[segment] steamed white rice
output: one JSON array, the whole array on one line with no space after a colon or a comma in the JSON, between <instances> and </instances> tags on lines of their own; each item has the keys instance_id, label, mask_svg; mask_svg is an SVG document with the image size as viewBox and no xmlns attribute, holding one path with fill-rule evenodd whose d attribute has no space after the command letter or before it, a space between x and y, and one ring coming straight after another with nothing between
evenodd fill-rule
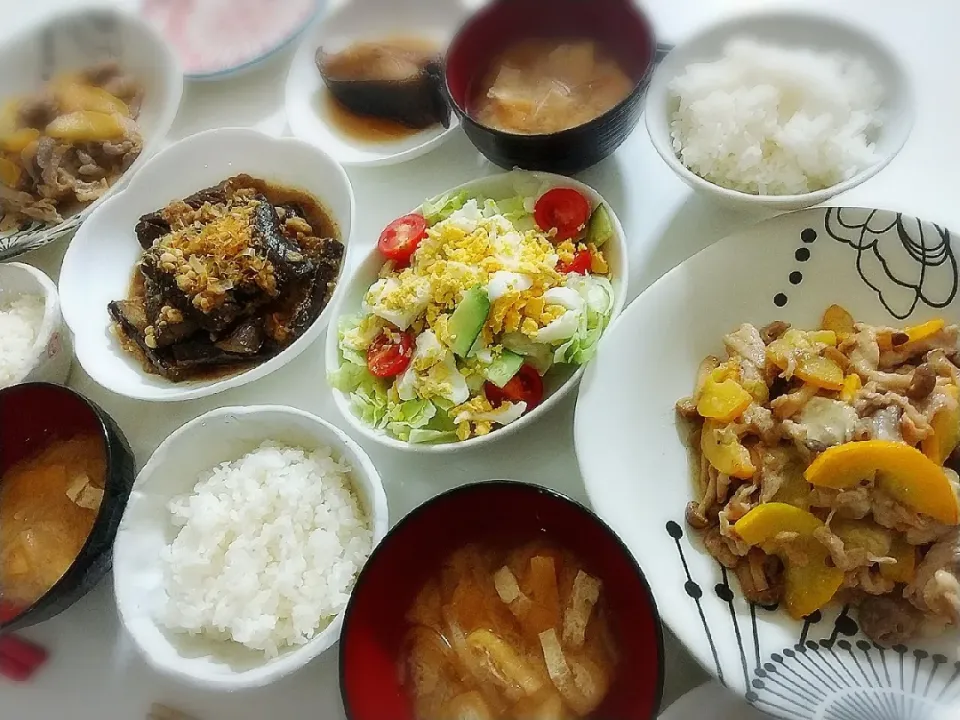
<instances>
[{"instance_id":1,"label":"steamed white rice","mask_svg":"<svg viewBox=\"0 0 960 720\"><path fill-rule=\"evenodd\" d=\"M45 301L40 295L21 295L7 304L0 304L0 388L6 387L20 380L35 359L32 351L44 319Z\"/></svg>"},{"instance_id":2,"label":"steamed white rice","mask_svg":"<svg viewBox=\"0 0 960 720\"><path fill-rule=\"evenodd\" d=\"M285 647L307 643L344 609L357 574L372 550L372 526L351 485L349 465L335 459L328 447L313 452L268 442L236 461L222 464L201 476L192 494L173 499L169 505L173 523L180 528L175 540L164 552L168 601L162 621L169 629L234 641L274 657Z\"/></svg>"},{"instance_id":3,"label":"steamed white rice","mask_svg":"<svg viewBox=\"0 0 960 720\"><path fill-rule=\"evenodd\" d=\"M713 62L692 64L668 86L675 102L680 103L669 123L674 150L689 169L714 184L748 193L770 195L800 194L827 188L853 176L879 159L873 141L882 122L881 111L884 89L873 71L863 60L838 53L820 53L809 50L783 48L741 38L727 44L721 58Z\"/></svg>"}]
</instances>

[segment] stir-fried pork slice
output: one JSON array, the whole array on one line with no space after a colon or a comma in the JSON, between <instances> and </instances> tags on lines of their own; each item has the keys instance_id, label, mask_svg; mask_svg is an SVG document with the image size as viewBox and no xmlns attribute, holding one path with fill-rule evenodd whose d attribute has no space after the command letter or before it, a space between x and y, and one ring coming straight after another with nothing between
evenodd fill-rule
<instances>
[{"instance_id":1,"label":"stir-fried pork slice","mask_svg":"<svg viewBox=\"0 0 960 720\"><path fill-rule=\"evenodd\" d=\"M876 384L871 382L864 386L858 393L852 404L860 417L865 417L873 414L876 410L893 406L901 409L912 425L911 432L919 435L921 439L927 437L932 431L929 421L908 398L896 392L886 391L879 392Z\"/></svg>"},{"instance_id":2,"label":"stir-fried pork slice","mask_svg":"<svg viewBox=\"0 0 960 720\"><path fill-rule=\"evenodd\" d=\"M846 572L852 571L864 567L869 567L875 564L893 563L896 559L889 557L880 557L872 555L866 548L858 547L847 547L843 540L832 532L829 526L824 526L816 529L813 534L815 539L827 549L833 562L836 567Z\"/></svg>"},{"instance_id":3,"label":"stir-fried pork slice","mask_svg":"<svg viewBox=\"0 0 960 720\"><path fill-rule=\"evenodd\" d=\"M951 534L931 547L917 568L915 579L904 588L904 597L921 611L948 618L955 623L960 623L960 531L954 530Z\"/></svg>"},{"instance_id":4,"label":"stir-fried pork slice","mask_svg":"<svg viewBox=\"0 0 960 720\"><path fill-rule=\"evenodd\" d=\"M780 432L770 410L754 402L741 414L741 422L745 434L751 434L759 437L764 445L771 446L776 445L780 438Z\"/></svg>"},{"instance_id":5,"label":"stir-fried pork slice","mask_svg":"<svg viewBox=\"0 0 960 720\"><path fill-rule=\"evenodd\" d=\"M773 606L781 600L784 589L783 565L776 556L768 555L757 548L752 548L747 556L746 561L737 563L735 570L742 592L749 602L763 606Z\"/></svg>"},{"instance_id":6,"label":"stir-fried pork slice","mask_svg":"<svg viewBox=\"0 0 960 720\"><path fill-rule=\"evenodd\" d=\"M882 440L899 442L903 440L901 429L901 410L896 404L878 410L858 420L854 429L854 440Z\"/></svg>"},{"instance_id":7,"label":"stir-fried pork slice","mask_svg":"<svg viewBox=\"0 0 960 720\"><path fill-rule=\"evenodd\" d=\"M840 349L846 351L850 361L850 366L861 378L865 383L873 381L883 391L891 390L901 392L906 391L912 381L912 375L883 372L879 370L880 352L877 336L877 328L868 325L858 324L856 334L842 344Z\"/></svg>"},{"instance_id":8,"label":"stir-fried pork slice","mask_svg":"<svg viewBox=\"0 0 960 720\"><path fill-rule=\"evenodd\" d=\"M880 353L878 360L878 367L882 370L888 370L904 364L913 359L918 358L933 350L943 350L947 352L952 352L958 350L958 326L950 325L931 335L921 340L906 343Z\"/></svg>"},{"instance_id":9,"label":"stir-fried pork slice","mask_svg":"<svg viewBox=\"0 0 960 720\"><path fill-rule=\"evenodd\" d=\"M922 545L937 541L948 535L952 531L953 527L945 525L925 515L919 514L893 499L880 488L874 488L870 494L870 502L872 515L875 522L884 527L904 533L908 543L914 545Z\"/></svg>"},{"instance_id":10,"label":"stir-fried pork slice","mask_svg":"<svg viewBox=\"0 0 960 720\"><path fill-rule=\"evenodd\" d=\"M739 357L748 361L758 369L762 369L766 363L766 356L765 345L757 328L749 324L743 324L734 332L724 336L723 341L728 353L733 357Z\"/></svg>"},{"instance_id":11,"label":"stir-fried pork slice","mask_svg":"<svg viewBox=\"0 0 960 720\"><path fill-rule=\"evenodd\" d=\"M858 487L848 490L836 490L828 488L813 488L808 497L808 502L812 508L820 508L829 511L836 517L861 520L870 513L872 506L869 487Z\"/></svg>"},{"instance_id":12,"label":"stir-fried pork slice","mask_svg":"<svg viewBox=\"0 0 960 720\"><path fill-rule=\"evenodd\" d=\"M873 596L865 598L859 606L858 618L861 629L870 639L882 646L889 647L904 643L915 637L920 627L921 618L915 608L901 598L893 596Z\"/></svg>"},{"instance_id":13,"label":"stir-fried pork slice","mask_svg":"<svg viewBox=\"0 0 960 720\"><path fill-rule=\"evenodd\" d=\"M38 200L29 194L0 184L0 208L5 212L15 213L26 217L46 223L58 223L63 221L52 201L45 199Z\"/></svg>"},{"instance_id":14,"label":"stir-fried pork slice","mask_svg":"<svg viewBox=\"0 0 960 720\"><path fill-rule=\"evenodd\" d=\"M818 388L808 384L803 384L798 389L774 399L770 403L773 413L779 420L787 419L792 417L801 411L804 407L818 392Z\"/></svg>"}]
</instances>

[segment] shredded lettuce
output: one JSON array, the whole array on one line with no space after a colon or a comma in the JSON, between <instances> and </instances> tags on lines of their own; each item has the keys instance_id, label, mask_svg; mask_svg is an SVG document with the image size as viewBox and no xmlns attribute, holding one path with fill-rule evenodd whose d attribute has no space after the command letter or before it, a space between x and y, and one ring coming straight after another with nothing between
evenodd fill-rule
<instances>
[{"instance_id":1,"label":"shredded lettuce","mask_svg":"<svg viewBox=\"0 0 960 720\"><path fill-rule=\"evenodd\" d=\"M394 404L388 408L385 420L387 429L397 437L403 440L408 440L411 430L424 428L437 413L437 407L429 400L415 399Z\"/></svg>"},{"instance_id":2,"label":"shredded lettuce","mask_svg":"<svg viewBox=\"0 0 960 720\"><path fill-rule=\"evenodd\" d=\"M432 226L445 219L458 210L462 208L469 198L466 191L461 191L445 194L427 201L420 207L428 226Z\"/></svg>"},{"instance_id":3,"label":"shredded lettuce","mask_svg":"<svg viewBox=\"0 0 960 720\"><path fill-rule=\"evenodd\" d=\"M534 342L526 336L518 332L504 334L502 341L503 347L525 357L526 361L542 375L548 371L554 362L554 352L549 345Z\"/></svg>"},{"instance_id":4,"label":"shredded lettuce","mask_svg":"<svg viewBox=\"0 0 960 720\"><path fill-rule=\"evenodd\" d=\"M411 429L407 441L413 444L418 444L453 441L457 439L455 431L441 431L429 429Z\"/></svg>"},{"instance_id":5,"label":"shredded lettuce","mask_svg":"<svg viewBox=\"0 0 960 720\"><path fill-rule=\"evenodd\" d=\"M387 388L385 382L377 378L370 373L365 364L360 364L344 361L338 369L328 372L328 381L331 387L350 395L351 410L365 423L373 427L381 427L386 417L388 406Z\"/></svg>"},{"instance_id":6,"label":"shredded lettuce","mask_svg":"<svg viewBox=\"0 0 960 720\"><path fill-rule=\"evenodd\" d=\"M584 310L581 315L578 329L571 338L557 348L554 353L554 362L581 365L589 361L595 355L598 342L609 320L614 301L614 295L612 286L607 278L589 275L571 275L567 281L567 286L576 291L584 300Z\"/></svg>"}]
</instances>

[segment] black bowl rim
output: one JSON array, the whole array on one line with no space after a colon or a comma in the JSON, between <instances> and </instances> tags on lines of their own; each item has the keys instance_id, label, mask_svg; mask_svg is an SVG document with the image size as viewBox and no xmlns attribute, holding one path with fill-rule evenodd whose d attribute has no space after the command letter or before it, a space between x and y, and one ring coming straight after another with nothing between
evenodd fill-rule
<instances>
[{"instance_id":1,"label":"black bowl rim","mask_svg":"<svg viewBox=\"0 0 960 720\"><path fill-rule=\"evenodd\" d=\"M354 583L343 617L338 654L339 689L345 714L348 720L354 720L355 714L349 702L345 684L346 651L347 647L346 636L352 618L355 598L362 585L366 575L371 569L381 552L401 529L418 521L428 508L449 497L463 493L482 492L496 488L511 487L556 499L571 505L589 520L597 524L609 535L633 568L646 595L654 623L657 646L657 688L651 718L656 718L661 708L665 681L665 652L662 621L656 601L646 576L633 554L617 533L598 515L584 504L554 489L528 482L508 479L492 479L464 484L435 495L412 510L390 529L368 558Z\"/></svg>"},{"instance_id":2,"label":"black bowl rim","mask_svg":"<svg viewBox=\"0 0 960 720\"><path fill-rule=\"evenodd\" d=\"M82 394L66 386L43 382L20 383L0 390L0 401L6 395L15 390L21 391L32 388L45 388L64 392L82 402L95 416L101 430L106 460L105 482L109 482L114 470L113 453L114 445L124 443L120 438L114 439L111 430L105 418L106 412ZM66 584L68 577L92 541L93 530L100 521L105 510L106 503L101 503L94 521L94 525L75 559L57 582L32 604L7 621L0 624L0 632L24 619L46 601L48 597L58 592L62 585Z\"/></svg>"},{"instance_id":3,"label":"black bowl rim","mask_svg":"<svg viewBox=\"0 0 960 720\"><path fill-rule=\"evenodd\" d=\"M550 133L511 133L482 124L471 115L455 99L450 89L449 78L449 64L450 50L456 46L459 41L473 31L477 17L493 8L494 2L480 8L465 21L448 44L442 63L443 75L443 90L448 104L463 123L469 123L501 139L528 139L533 140L552 139L565 140L574 133L598 131L609 117L619 113L634 101L639 93L643 93L649 84L657 65L658 47L654 27L649 16L644 9L635 3L631 3L631 10L639 16L647 30L647 36L650 42L649 55L645 69L628 95L616 105L600 115L583 124ZM537 37L534 33L529 37Z\"/></svg>"}]
</instances>

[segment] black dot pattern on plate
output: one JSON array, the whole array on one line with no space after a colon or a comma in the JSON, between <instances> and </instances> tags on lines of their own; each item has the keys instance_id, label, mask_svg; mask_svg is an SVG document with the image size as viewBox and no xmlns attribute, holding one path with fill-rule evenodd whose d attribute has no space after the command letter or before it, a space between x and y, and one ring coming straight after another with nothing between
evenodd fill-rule
<instances>
[{"instance_id":1,"label":"black dot pattern on plate","mask_svg":"<svg viewBox=\"0 0 960 720\"><path fill-rule=\"evenodd\" d=\"M816 230L810 227L806 227L800 233L800 240L806 245L812 244L817 240L818 234ZM795 250L794 256L797 262L807 262L811 256L811 250L807 247L801 246ZM783 292L779 292L774 295L773 300L775 306L779 308L785 307L789 300L788 295ZM794 286L800 285L803 280L803 274L798 270L794 270L789 273L788 278L789 283Z\"/></svg>"}]
</instances>

